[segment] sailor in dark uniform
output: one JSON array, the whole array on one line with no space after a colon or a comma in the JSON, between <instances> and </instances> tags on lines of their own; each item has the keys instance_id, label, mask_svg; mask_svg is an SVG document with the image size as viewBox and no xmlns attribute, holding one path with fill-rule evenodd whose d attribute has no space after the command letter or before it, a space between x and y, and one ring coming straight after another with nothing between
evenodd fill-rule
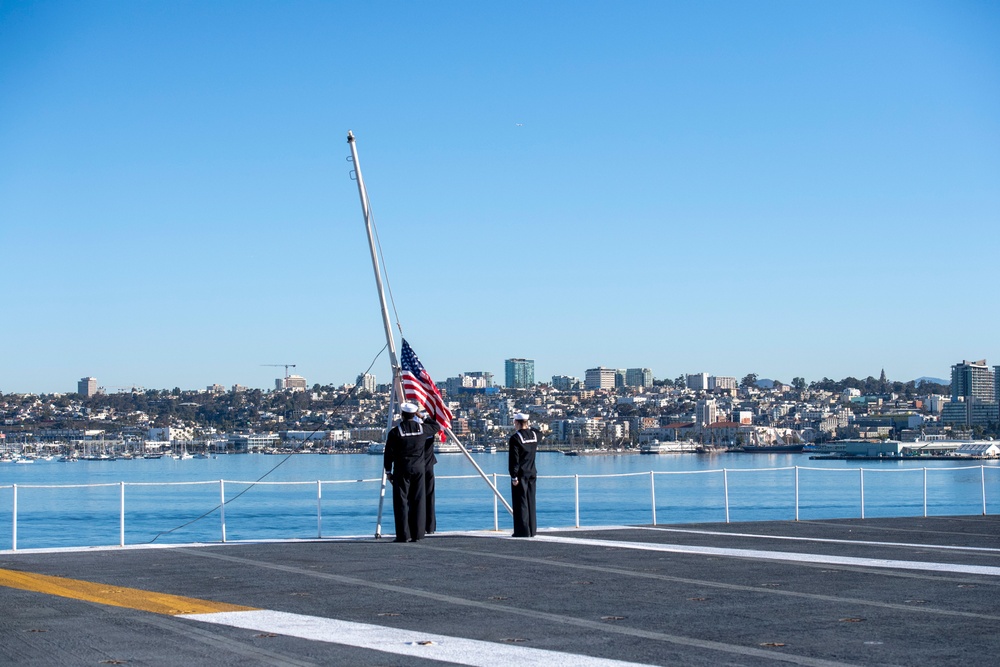
<instances>
[{"instance_id":1,"label":"sailor in dark uniform","mask_svg":"<svg viewBox=\"0 0 1000 667\"><path fill-rule=\"evenodd\" d=\"M427 442L425 448L425 460L426 464L425 473L425 496L426 534L433 534L436 530L435 493L435 486L434 467L437 461L434 451L434 446L437 441L437 437L432 437Z\"/></svg>"},{"instance_id":2,"label":"sailor in dark uniform","mask_svg":"<svg viewBox=\"0 0 1000 667\"><path fill-rule=\"evenodd\" d=\"M514 414L516 430L509 440L509 470L511 481L514 530L513 537L533 537L536 533L536 478L535 455L542 436L539 430L529 426L529 415L522 413Z\"/></svg>"},{"instance_id":3,"label":"sailor in dark uniform","mask_svg":"<svg viewBox=\"0 0 1000 667\"><path fill-rule=\"evenodd\" d=\"M403 403L400 407L402 419L391 428L387 437L383 463L388 479L393 484L393 507L397 542L416 541L424 537L426 525L425 484L426 462L425 454L428 441L433 439L440 427L434 422L421 423L416 417L418 407L412 403Z\"/></svg>"}]
</instances>

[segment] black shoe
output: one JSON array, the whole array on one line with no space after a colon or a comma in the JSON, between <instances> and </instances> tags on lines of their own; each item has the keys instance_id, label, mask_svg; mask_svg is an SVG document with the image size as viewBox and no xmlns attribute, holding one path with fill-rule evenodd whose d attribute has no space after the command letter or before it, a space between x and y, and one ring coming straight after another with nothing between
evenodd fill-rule
<instances>
[{"instance_id":1,"label":"black shoe","mask_svg":"<svg viewBox=\"0 0 1000 667\"><path fill-rule=\"evenodd\" d=\"M403 538L403 539L398 538L394 540L393 541L393 542L398 543L403 543L407 542L407 539Z\"/></svg>"},{"instance_id":2,"label":"black shoe","mask_svg":"<svg viewBox=\"0 0 1000 667\"><path fill-rule=\"evenodd\" d=\"M416 542L420 539L418 538L413 538L408 541L410 542Z\"/></svg>"}]
</instances>

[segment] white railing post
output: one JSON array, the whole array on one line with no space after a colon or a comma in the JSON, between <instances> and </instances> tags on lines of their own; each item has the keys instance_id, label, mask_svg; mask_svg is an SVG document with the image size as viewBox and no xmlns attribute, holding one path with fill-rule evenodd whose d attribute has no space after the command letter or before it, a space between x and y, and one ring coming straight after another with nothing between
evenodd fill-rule
<instances>
[{"instance_id":1,"label":"white railing post","mask_svg":"<svg viewBox=\"0 0 1000 667\"><path fill-rule=\"evenodd\" d=\"M322 539L322 480L317 480L317 536L318 539Z\"/></svg>"},{"instance_id":2,"label":"white railing post","mask_svg":"<svg viewBox=\"0 0 1000 667\"><path fill-rule=\"evenodd\" d=\"M125 547L125 482L120 480L120 538L119 547Z\"/></svg>"},{"instance_id":3,"label":"white railing post","mask_svg":"<svg viewBox=\"0 0 1000 667\"><path fill-rule=\"evenodd\" d=\"M859 468L860 476L860 501L861 519L865 519L865 512L864 489L864 468Z\"/></svg>"},{"instance_id":4,"label":"white railing post","mask_svg":"<svg viewBox=\"0 0 1000 667\"><path fill-rule=\"evenodd\" d=\"M651 490L652 519L652 525L657 526L656 509L655 482L655 473L651 470L650 472Z\"/></svg>"},{"instance_id":5,"label":"white railing post","mask_svg":"<svg viewBox=\"0 0 1000 667\"><path fill-rule=\"evenodd\" d=\"M923 467L923 515L925 519L928 515L927 514L927 499L928 495L927 480L927 467Z\"/></svg>"},{"instance_id":6,"label":"white railing post","mask_svg":"<svg viewBox=\"0 0 1000 667\"><path fill-rule=\"evenodd\" d=\"M499 501L497 495L493 494L493 528L495 532L499 532ZM497 473L493 473L493 486L497 488L498 477Z\"/></svg>"},{"instance_id":7,"label":"white railing post","mask_svg":"<svg viewBox=\"0 0 1000 667\"><path fill-rule=\"evenodd\" d=\"M730 510L729 505L728 482L728 472L726 468L723 468L724 482L725 510L726 524L730 523Z\"/></svg>"},{"instance_id":8,"label":"white railing post","mask_svg":"<svg viewBox=\"0 0 1000 667\"><path fill-rule=\"evenodd\" d=\"M12 550L17 551L17 527L18 505L17 484L13 484L12 487L13 494L12 499Z\"/></svg>"},{"instance_id":9,"label":"white railing post","mask_svg":"<svg viewBox=\"0 0 1000 667\"><path fill-rule=\"evenodd\" d=\"M984 517L987 513L986 487L985 480L985 466L981 464L982 495L983 515Z\"/></svg>"},{"instance_id":10,"label":"white railing post","mask_svg":"<svg viewBox=\"0 0 1000 667\"><path fill-rule=\"evenodd\" d=\"M794 484L795 506L795 521L799 521L799 466L795 466L794 473Z\"/></svg>"},{"instance_id":11,"label":"white railing post","mask_svg":"<svg viewBox=\"0 0 1000 667\"><path fill-rule=\"evenodd\" d=\"M579 488L579 474L574 474L575 486L575 527L578 528L580 527L580 511Z\"/></svg>"},{"instance_id":12,"label":"white railing post","mask_svg":"<svg viewBox=\"0 0 1000 667\"><path fill-rule=\"evenodd\" d=\"M220 509L221 531L221 540L224 544L226 541L226 530L225 507L225 499L224 480L220 479L219 481L220 495Z\"/></svg>"}]
</instances>

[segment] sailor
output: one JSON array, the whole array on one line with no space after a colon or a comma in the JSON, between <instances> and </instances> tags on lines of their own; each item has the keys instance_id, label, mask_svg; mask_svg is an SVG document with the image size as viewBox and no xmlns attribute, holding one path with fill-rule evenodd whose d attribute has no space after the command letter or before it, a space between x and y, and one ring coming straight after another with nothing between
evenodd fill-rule
<instances>
[{"instance_id":1,"label":"sailor","mask_svg":"<svg viewBox=\"0 0 1000 667\"><path fill-rule=\"evenodd\" d=\"M436 530L435 493L435 486L434 467L437 461L434 451L434 448L437 438L433 437L426 442L425 451L425 461L426 465L425 472L425 501L426 534L433 534Z\"/></svg>"},{"instance_id":2,"label":"sailor","mask_svg":"<svg viewBox=\"0 0 1000 667\"><path fill-rule=\"evenodd\" d=\"M536 478L535 455L542 436L539 430L529 426L529 415L517 412L514 416L516 430L509 440L509 456L508 461L511 480L512 503L513 507L514 537L533 537L536 533Z\"/></svg>"},{"instance_id":3,"label":"sailor","mask_svg":"<svg viewBox=\"0 0 1000 667\"><path fill-rule=\"evenodd\" d=\"M433 439L439 428L433 420L423 424L417 417L418 405L406 401L400 407L402 419L391 428L387 437L383 462L387 477L393 486L393 506L396 536L395 542L417 541L424 536L426 527L425 483L426 465L425 453L428 441Z\"/></svg>"}]
</instances>

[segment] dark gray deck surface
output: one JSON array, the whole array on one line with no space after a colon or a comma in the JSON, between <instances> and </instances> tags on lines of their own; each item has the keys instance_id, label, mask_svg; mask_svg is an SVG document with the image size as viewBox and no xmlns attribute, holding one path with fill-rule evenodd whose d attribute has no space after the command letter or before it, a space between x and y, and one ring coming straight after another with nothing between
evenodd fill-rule
<instances>
[{"instance_id":1,"label":"dark gray deck surface","mask_svg":"<svg viewBox=\"0 0 1000 667\"><path fill-rule=\"evenodd\" d=\"M154 549L113 549L55 553L0 553L0 567L315 616L654 665L996 665L1000 657L1000 516L689 525L549 532L533 540L439 534L412 545L370 540L224 545ZM226 627L0 586L0 665L428 665L445 663L369 649ZM812 556L803 561L773 560L765 553L685 553L639 549L644 545L708 547ZM925 563L929 565L880 567L876 561L828 562L844 557ZM988 566L978 573L967 566Z\"/></svg>"}]
</instances>

